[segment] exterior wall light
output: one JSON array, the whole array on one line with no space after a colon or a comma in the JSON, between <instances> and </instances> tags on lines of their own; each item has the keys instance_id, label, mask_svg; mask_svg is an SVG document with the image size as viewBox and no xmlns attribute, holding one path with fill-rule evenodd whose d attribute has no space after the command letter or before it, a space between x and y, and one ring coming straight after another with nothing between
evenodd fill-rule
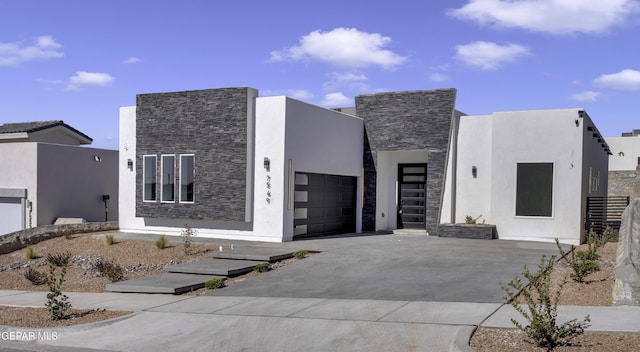
<instances>
[{"instance_id":1,"label":"exterior wall light","mask_svg":"<svg viewBox=\"0 0 640 352\"><path fill-rule=\"evenodd\" d=\"M95 162L101 162L102 160L103 159L99 156L94 156L93 158Z\"/></svg>"},{"instance_id":2,"label":"exterior wall light","mask_svg":"<svg viewBox=\"0 0 640 352\"><path fill-rule=\"evenodd\" d=\"M267 172L271 171L270 170L270 159L267 157L265 157L264 160L264 167Z\"/></svg>"},{"instance_id":3,"label":"exterior wall light","mask_svg":"<svg viewBox=\"0 0 640 352\"><path fill-rule=\"evenodd\" d=\"M102 196L102 199L104 203L105 211L105 222L108 221L108 203L110 199L110 195L107 194Z\"/></svg>"},{"instance_id":4,"label":"exterior wall light","mask_svg":"<svg viewBox=\"0 0 640 352\"><path fill-rule=\"evenodd\" d=\"M472 166L472 176L473 178L477 178L477 168L476 166Z\"/></svg>"},{"instance_id":5,"label":"exterior wall light","mask_svg":"<svg viewBox=\"0 0 640 352\"><path fill-rule=\"evenodd\" d=\"M128 159L127 162L127 166L130 171L133 171L133 161L132 159Z\"/></svg>"}]
</instances>

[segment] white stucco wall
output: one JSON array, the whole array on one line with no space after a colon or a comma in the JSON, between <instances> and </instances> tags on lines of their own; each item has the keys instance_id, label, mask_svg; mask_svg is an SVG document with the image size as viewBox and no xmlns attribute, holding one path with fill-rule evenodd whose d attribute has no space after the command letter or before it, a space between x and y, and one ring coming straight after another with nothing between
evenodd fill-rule
<instances>
[{"instance_id":1,"label":"white stucco wall","mask_svg":"<svg viewBox=\"0 0 640 352\"><path fill-rule=\"evenodd\" d=\"M598 133L590 118L585 113L583 119L578 112L583 109L558 109L522 111L498 112L491 115L461 117L458 135L456 195L456 222L462 223L467 215L475 217L482 215L479 221L497 225L499 239L551 241L558 237L561 242L579 244L584 238L583 224L587 196L606 195L606 151L586 127L591 126ZM533 217L515 216L516 195L517 164L527 162L554 163L553 209L551 217ZM599 182L599 186L590 188L589 179ZM477 167L477 178L472 178L472 166ZM447 222L444 217L441 222Z\"/></svg>"},{"instance_id":2,"label":"white stucco wall","mask_svg":"<svg viewBox=\"0 0 640 352\"><path fill-rule=\"evenodd\" d=\"M456 200L456 223L463 223L467 215L481 222L491 223L492 173L492 158L493 154L492 127L493 118L489 115L481 116L461 116L458 132ZM475 165L477 173L473 178L472 169Z\"/></svg>"},{"instance_id":3,"label":"white stucco wall","mask_svg":"<svg viewBox=\"0 0 640 352\"><path fill-rule=\"evenodd\" d=\"M563 110L543 110L494 113L492 133L493 143L491 219L498 225L498 233L501 238L531 240L552 241L557 237L563 242L578 244L582 226L580 206L583 196L581 187L582 173L582 157L583 129L575 126L575 120L578 116L578 109L565 109ZM516 165L520 162L552 162L554 166L553 209L551 218L515 216Z\"/></svg>"},{"instance_id":4,"label":"white stucco wall","mask_svg":"<svg viewBox=\"0 0 640 352\"><path fill-rule=\"evenodd\" d=\"M635 171L638 164L638 158L640 158L640 136L631 136L629 137L607 137L606 141L609 146L612 153L609 158L609 171Z\"/></svg>"},{"instance_id":5,"label":"white stucco wall","mask_svg":"<svg viewBox=\"0 0 640 352\"><path fill-rule=\"evenodd\" d=\"M27 197L23 207L25 223L26 228L37 226L37 196L38 192L37 175L37 143L0 143L0 188L17 189L27 189ZM33 207L29 208L27 202L31 202Z\"/></svg>"}]
</instances>

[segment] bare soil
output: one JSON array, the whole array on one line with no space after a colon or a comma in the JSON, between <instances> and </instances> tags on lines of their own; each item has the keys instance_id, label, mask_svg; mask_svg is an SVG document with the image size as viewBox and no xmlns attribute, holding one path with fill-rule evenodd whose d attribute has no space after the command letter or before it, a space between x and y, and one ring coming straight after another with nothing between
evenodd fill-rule
<instances>
[{"instance_id":1,"label":"bare soil","mask_svg":"<svg viewBox=\"0 0 640 352\"><path fill-rule=\"evenodd\" d=\"M594 306L610 306L612 299L612 290L617 242L609 242L599 249L601 271L587 275L583 283L576 282L569 278L572 269L562 260L554 265L554 271L551 278L556 285L568 277L567 284L563 287L559 302L560 305ZM473 335L470 342L471 348L478 352L501 352L514 351L535 352L546 350L537 346L527 338L526 334L518 329L497 329L480 327ZM611 352L618 351L623 352L640 350L640 334L596 333L588 332L575 338L570 345L558 347L554 351L564 352L603 351ZM585 250L587 245L582 245L576 250ZM531 272L536 268L530 268ZM585 317L574 317L580 319Z\"/></svg>"},{"instance_id":2,"label":"bare soil","mask_svg":"<svg viewBox=\"0 0 640 352\"><path fill-rule=\"evenodd\" d=\"M122 267L124 274L123 280L162 273L164 265L181 263L209 258L208 252L220 250L220 244L194 244L187 255L182 240L171 238L168 246L164 249L158 249L153 241L121 239L117 238L114 244L108 246L105 239L106 235L115 233L107 233L74 235L70 238L60 237L44 241L31 246L38 257L33 259L26 259L26 249L0 255L0 290L49 291L48 285L34 285L23 275L28 267L47 275L49 268L46 256L67 252L71 254L72 263L68 266L62 292L105 292L105 286L112 281L106 277L99 276L91 263L101 257ZM0 306L0 325L35 328L54 327L82 324L114 318L131 313L124 311L114 311L71 309L66 319L52 321L46 308ZM241 276L230 278L225 281L226 287L260 274L252 272ZM274 268L289 264L298 259L292 258L273 264ZM205 288L187 293L187 295L201 295L207 292ZM223 246L223 250L230 250L229 246Z\"/></svg>"}]
</instances>

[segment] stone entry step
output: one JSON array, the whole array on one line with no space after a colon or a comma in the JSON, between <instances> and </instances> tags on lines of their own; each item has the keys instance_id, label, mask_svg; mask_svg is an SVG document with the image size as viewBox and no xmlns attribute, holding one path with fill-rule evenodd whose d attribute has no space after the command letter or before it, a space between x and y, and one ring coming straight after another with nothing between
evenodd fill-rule
<instances>
[{"instance_id":1,"label":"stone entry step","mask_svg":"<svg viewBox=\"0 0 640 352\"><path fill-rule=\"evenodd\" d=\"M245 247L234 250L219 252L214 252L209 254L212 258L227 259L242 260L259 261L274 262L285 259L292 258L293 256L293 251L289 251L281 249L262 247Z\"/></svg>"},{"instance_id":2,"label":"stone entry step","mask_svg":"<svg viewBox=\"0 0 640 352\"><path fill-rule=\"evenodd\" d=\"M204 287L205 282L214 278L224 278L223 276L211 275L185 274L171 273L164 273L155 275L107 284L105 290L113 292L138 293L151 293L180 294Z\"/></svg>"},{"instance_id":3,"label":"stone entry step","mask_svg":"<svg viewBox=\"0 0 640 352\"><path fill-rule=\"evenodd\" d=\"M173 273L198 274L203 275L218 275L231 277L251 272L255 266L261 263L257 261L224 259L217 259L213 260L205 260L166 266L164 270Z\"/></svg>"}]
</instances>

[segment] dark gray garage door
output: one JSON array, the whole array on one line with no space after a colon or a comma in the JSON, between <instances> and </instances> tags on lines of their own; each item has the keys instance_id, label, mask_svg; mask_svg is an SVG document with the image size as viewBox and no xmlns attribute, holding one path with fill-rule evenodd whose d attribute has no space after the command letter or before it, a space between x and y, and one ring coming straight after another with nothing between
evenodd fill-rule
<instances>
[{"instance_id":1,"label":"dark gray garage door","mask_svg":"<svg viewBox=\"0 0 640 352\"><path fill-rule=\"evenodd\" d=\"M297 238L355 232L356 214L356 177L308 173L295 173L294 237Z\"/></svg>"}]
</instances>

